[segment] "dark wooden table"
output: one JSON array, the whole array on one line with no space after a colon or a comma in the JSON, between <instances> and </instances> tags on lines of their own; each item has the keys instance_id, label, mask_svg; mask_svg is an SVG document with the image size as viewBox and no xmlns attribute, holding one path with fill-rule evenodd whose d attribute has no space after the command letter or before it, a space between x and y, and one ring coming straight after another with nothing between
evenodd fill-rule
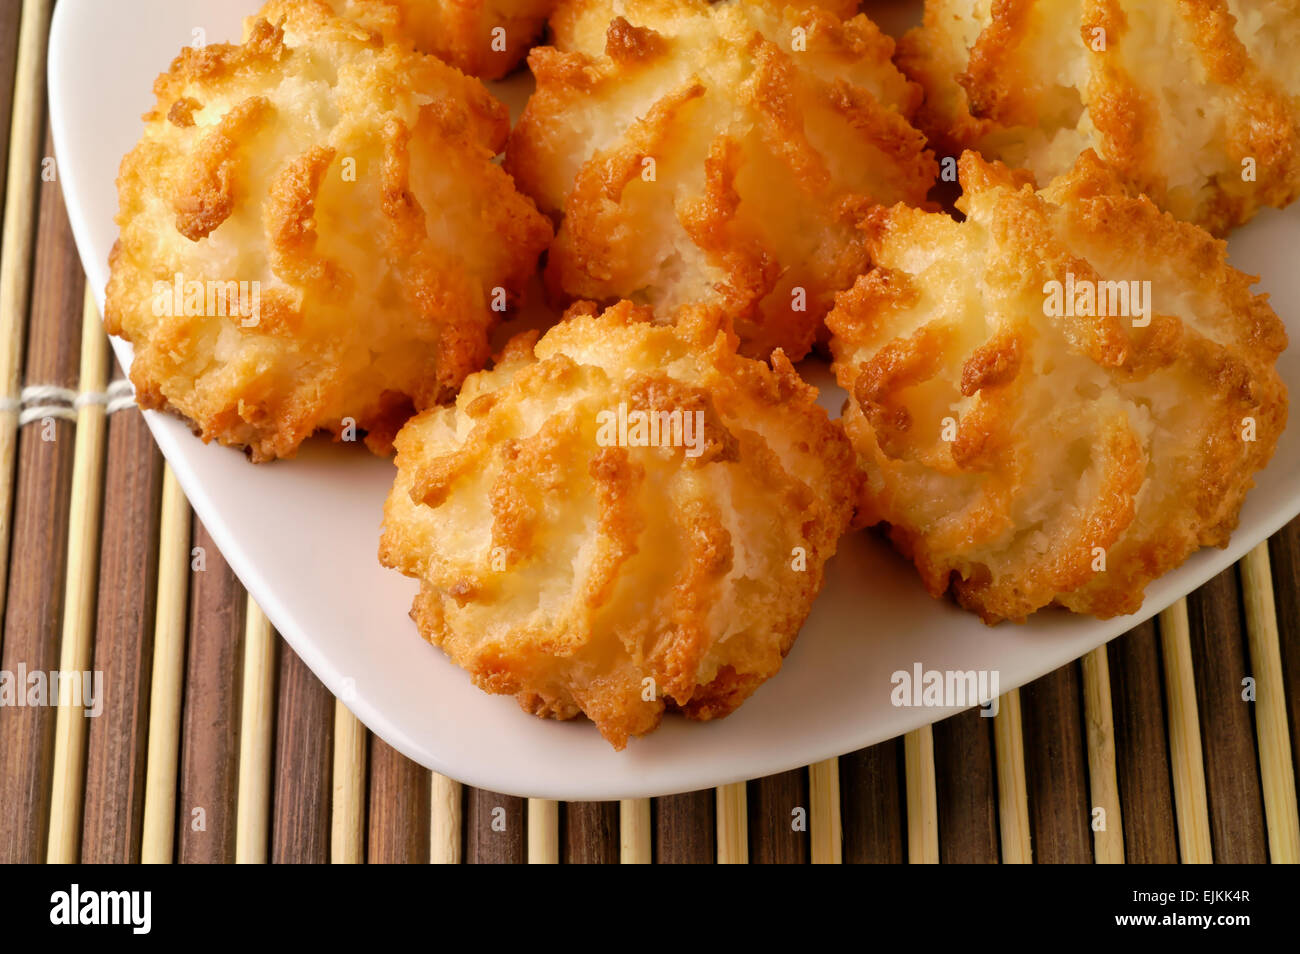
<instances>
[{"instance_id":1,"label":"dark wooden table","mask_svg":"<svg viewBox=\"0 0 1300 954\"><path fill-rule=\"evenodd\" d=\"M4 245L0 254L0 373L11 364L0 428L0 464L8 493L0 550L6 553L0 670L51 670L79 657L106 675L107 707L82 731L61 727L54 707L0 707L0 861L82 860L87 862L370 861L762 862L1237 861L1297 860L1295 729L1300 718L1300 521L1170 610L1087 657L1004 697L996 720L971 711L901 738L813 767L722 789L628 803L542 803L460 786L417 766L365 731L266 624L174 487L138 410L125 401L76 404L78 393L101 393L111 369L101 333L84 312L85 287L56 176L41 177L52 151L45 123L43 65L18 57L22 0L0 0L0 155L8 158ZM48 0L28 0L25 32L42 55ZM1248 676L1260 695L1242 698Z\"/></svg>"}]
</instances>

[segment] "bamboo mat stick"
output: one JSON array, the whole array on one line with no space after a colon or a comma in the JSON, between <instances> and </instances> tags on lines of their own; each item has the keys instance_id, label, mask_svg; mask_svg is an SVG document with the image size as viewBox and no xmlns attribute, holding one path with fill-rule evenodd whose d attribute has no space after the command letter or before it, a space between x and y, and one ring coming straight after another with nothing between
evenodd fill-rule
<instances>
[{"instance_id":1,"label":"bamboo mat stick","mask_svg":"<svg viewBox=\"0 0 1300 954\"><path fill-rule=\"evenodd\" d=\"M437 773L431 773L431 815L430 836L431 844L430 859L432 864L461 864L463 859L462 851L463 789L459 782Z\"/></svg>"},{"instance_id":2,"label":"bamboo mat stick","mask_svg":"<svg viewBox=\"0 0 1300 954\"><path fill-rule=\"evenodd\" d=\"M173 859L180 728L190 565L190 507L170 467L165 465L161 506L157 602L150 700L148 743L141 859L143 863L171 863Z\"/></svg>"},{"instance_id":3,"label":"bamboo mat stick","mask_svg":"<svg viewBox=\"0 0 1300 954\"><path fill-rule=\"evenodd\" d=\"M749 864L807 864L810 860L809 810L810 798L808 772L803 768L751 780L746 788L747 844Z\"/></svg>"},{"instance_id":4,"label":"bamboo mat stick","mask_svg":"<svg viewBox=\"0 0 1300 954\"><path fill-rule=\"evenodd\" d=\"M1097 863L1119 864L1125 860L1123 829L1118 789L1112 702L1106 645L1102 645L1082 658L1082 669L1088 755L1089 779L1093 810L1100 808L1104 811L1105 828L1093 831L1094 856Z\"/></svg>"},{"instance_id":5,"label":"bamboo mat stick","mask_svg":"<svg viewBox=\"0 0 1300 954\"><path fill-rule=\"evenodd\" d=\"M657 864L714 864L718 857L716 844L717 828L717 798L714 790L699 790L694 792L656 798L652 800L653 856Z\"/></svg>"},{"instance_id":6,"label":"bamboo mat stick","mask_svg":"<svg viewBox=\"0 0 1300 954\"><path fill-rule=\"evenodd\" d=\"M1249 640L1244 617L1244 600L1235 566L1216 574L1186 599L1191 654L1206 793L1212 857L1216 864L1261 864L1269 861L1267 824L1259 764L1256 726L1246 681L1251 676Z\"/></svg>"},{"instance_id":7,"label":"bamboo mat stick","mask_svg":"<svg viewBox=\"0 0 1300 954\"><path fill-rule=\"evenodd\" d=\"M249 595L245 618L244 658L239 741L239 764L237 796L235 857L237 863L265 864L269 848L271 772L271 763L275 706L275 636L269 621L254 600Z\"/></svg>"},{"instance_id":8,"label":"bamboo mat stick","mask_svg":"<svg viewBox=\"0 0 1300 954\"><path fill-rule=\"evenodd\" d=\"M1107 653L1114 708L1117 769L1124 817L1131 822L1125 826L1125 855L1127 864L1169 864L1178 862L1178 848L1164 702L1157 621L1153 616L1109 644Z\"/></svg>"},{"instance_id":9,"label":"bamboo mat stick","mask_svg":"<svg viewBox=\"0 0 1300 954\"><path fill-rule=\"evenodd\" d=\"M276 638L276 746L274 750L272 821L270 828L270 858L273 864L324 864L329 861L330 762L334 759L334 696L282 638Z\"/></svg>"},{"instance_id":10,"label":"bamboo mat stick","mask_svg":"<svg viewBox=\"0 0 1300 954\"><path fill-rule=\"evenodd\" d=\"M430 773L373 734L369 738L366 861L371 864L428 864L430 857Z\"/></svg>"},{"instance_id":11,"label":"bamboo mat stick","mask_svg":"<svg viewBox=\"0 0 1300 954\"><path fill-rule=\"evenodd\" d=\"M996 758L1002 862L1021 864L1033 863L1030 831L1023 737L1019 690L1013 689L1000 697L998 711L994 719L995 754Z\"/></svg>"},{"instance_id":12,"label":"bamboo mat stick","mask_svg":"<svg viewBox=\"0 0 1300 954\"><path fill-rule=\"evenodd\" d=\"M541 799L527 799L527 838L528 864L559 864L559 806L557 801Z\"/></svg>"},{"instance_id":13,"label":"bamboo mat stick","mask_svg":"<svg viewBox=\"0 0 1300 954\"><path fill-rule=\"evenodd\" d=\"M1270 561L1277 587L1274 594L1283 669L1283 680L1287 690L1285 704L1289 726L1300 727L1300 516L1287 524L1268 542ZM1300 739L1292 740L1292 759L1293 771L1300 786Z\"/></svg>"},{"instance_id":14,"label":"bamboo mat stick","mask_svg":"<svg viewBox=\"0 0 1300 954\"><path fill-rule=\"evenodd\" d=\"M1083 697L1078 667L1072 662L1021 688L1020 698L1030 826L1035 862L1039 864L1086 864L1094 861L1088 793L1086 732L1083 722Z\"/></svg>"},{"instance_id":15,"label":"bamboo mat stick","mask_svg":"<svg viewBox=\"0 0 1300 954\"><path fill-rule=\"evenodd\" d=\"M20 414L12 492L8 546L13 559L8 568L0 668L24 681L23 672L49 674L59 671L75 441L74 414L66 405L77 384L85 285L58 188L41 188L29 300L28 327L23 372L27 383L42 390L24 388L25 406ZM57 713L53 700L42 699L40 705L0 707L0 856L0 860L38 862L46 857L54 767L54 748ZM36 677L35 688L58 689L54 681Z\"/></svg>"},{"instance_id":16,"label":"bamboo mat stick","mask_svg":"<svg viewBox=\"0 0 1300 954\"><path fill-rule=\"evenodd\" d=\"M620 830L620 862L624 864L652 864L652 846L651 799L625 799L620 802L619 808Z\"/></svg>"},{"instance_id":17,"label":"bamboo mat stick","mask_svg":"<svg viewBox=\"0 0 1300 954\"><path fill-rule=\"evenodd\" d=\"M933 733L937 790L941 864L995 864L999 859L996 773L991 708L974 707L933 724Z\"/></svg>"},{"instance_id":18,"label":"bamboo mat stick","mask_svg":"<svg viewBox=\"0 0 1300 954\"><path fill-rule=\"evenodd\" d=\"M1295 781L1287 717L1279 634L1268 545L1265 541L1249 552L1240 564L1252 669L1256 680L1256 732L1267 824L1270 860L1275 863L1300 863L1300 821L1298 817Z\"/></svg>"},{"instance_id":19,"label":"bamboo mat stick","mask_svg":"<svg viewBox=\"0 0 1300 954\"><path fill-rule=\"evenodd\" d=\"M104 403L84 402L78 411L74 456L60 666L63 673L89 673L92 661L106 419ZM73 863L78 860L83 798L87 725L82 705L84 690L79 698L60 692L56 721L50 824L47 858L48 863ZM101 394L107 389L107 341L99 326L99 317L91 292L87 286L84 307L80 363L80 393Z\"/></svg>"},{"instance_id":20,"label":"bamboo mat stick","mask_svg":"<svg viewBox=\"0 0 1300 954\"><path fill-rule=\"evenodd\" d=\"M842 842L839 771L839 759L832 758L809 766L811 858L813 864L842 864Z\"/></svg>"},{"instance_id":21,"label":"bamboo mat stick","mask_svg":"<svg viewBox=\"0 0 1300 954\"><path fill-rule=\"evenodd\" d=\"M528 805L526 799L477 788L468 788L466 792L465 859L470 864L524 864L528 862L527 821Z\"/></svg>"},{"instance_id":22,"label":"bamboo mat stick","mask_svg":"<svg viewBox=\"0 0 1300 954\"><path fill-rule=\"evenodd\" d=\"M336 699L335 705L331 843L331 862L338 864L359 864L363 862L365 818L366 729L341 701Z\"/></svg>"},{"instance_id":23,"label":"bamboo mat stick","mask_svg":"<svg viewBox=\"0 0 1300 954\"><path fill-rule=\"evenodd\" d=\"M564 864L618 864L620 860L620 805L614 801L577 801L561 803L560 828L562 835L560 842L560 861Z\"/></svg>"},{"instance_id":24,"label":"bamboo mat stick","mask_svg":"<svg viewBox=\"0 0 1300 954\"><path fill-rule=\"evenodd\" d=\"M195 558L190 600L189 629L184 681L181 754L178 792L179 822L176 858L181 863L232 863L235 859L238 805L239 736L247 595L201 520L192 522Z\"/></svg>"},{"instance_id":25,"label":"bamboo mat stick","mask_svg":"<svg viewBox=\"0 0 1300 954\"><path fill-rule=\"evenodd\" d=\"M140 863L149 732L150 694L158 594L161 506L164 471L162 458L139 409L109 405L106 442L101 537L98 577L93 666L113 690L104 694L103 712L88 727L81 851L81 863L112 864ZM109 384L110 394L122 391Z\"/></svg>"},{"instance_id":26,"label":"bamboo mat stick","mask_svg":"<svg viewBox=\"0 0 1300 954\"><path fill-rule=\"evenodd\" d=\"M907 734L904 739L909 864L937 864L939 859L937 797L932 728L928 725Z\"/></svg>"},{"instance_id":27,"label":"bamboo mat stick","mask_svg":"<svg viewBox=\"0 0 1300 954\"><path fill-rule=\"evenodd\" d=\"M0 156L8 156L9 136L14 104L13 97L18 53L20 26L23 4L22 0L0 0ZM0 195L0 207L4 201Z\"/></svg>"},{"instance_id":28,"label":"bamboo mat stick","mask_svg":"<svg viewBox=\"0 0 1300 954\"><path fill-rule=\"evenodd\" d=\"M31 295L31 270L36 227L36 197L38 193L43 121L45 55L53 0L27 0L23 5L13 99L3 222L0 228L0 400L6 405L0 415L0 584L7 580L15 481L15 462L25 329ZM0 617L5 611L7 587L0 586Z\"/></svg>"},{"instance_id":29,"label":"bamboo mat stick","mask_svg":"<svg viewBox=\"0 0 1300 954\"><path fill-rule=\"evenodd\" d=\"M1164 660L1167 716L1181 859L1182 863L1212 863L1212 851L1202 751L1190 643L1189 619L1185 600L1180 600L1159 614L1159 627Z\"/></svg>"},{"instance_id":30,"label":"bamboo mat stick","mask_svg":"<svg viewBox=\"0 0 1300 954\"><path fill-rule=\"evenodd\" d=\"M742 781L719 787L716 791L717 864L747 864L749 860L748 851L747 783Z\"/></svg>"},{"instance_id":31,"label":"bamboo mat stick","mask_svg":"<svg viewBox=\"0 0 1300 954\"><path fill-rule=\"evenodd\" d=\"M880 863L901 864L905 859L905 786L901 755L903 743L900 738L895 738L841 757L838 761L842 794L841 805L844 859L846 863Z\"/></svg>"},{"instance_id":32,"label":"bamboo mat stick","mask_svg":"<svg viewBox=\"0 0 1300 954\"><path fill-rule=\"evenodd\" d=\"M271 853L272 863L321 864L329 861L331 763L333 756L333 725L334 697L283 639L277 639L277 690L275 710L276 727Z\"/></svg>"}]
</instances>

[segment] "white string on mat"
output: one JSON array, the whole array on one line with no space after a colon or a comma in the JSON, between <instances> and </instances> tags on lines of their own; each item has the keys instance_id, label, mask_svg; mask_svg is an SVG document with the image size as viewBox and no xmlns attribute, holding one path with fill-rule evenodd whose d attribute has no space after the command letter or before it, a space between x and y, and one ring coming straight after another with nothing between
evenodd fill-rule
<instances>
[{"instance_id":1,"label":"white string on mat","mask_svg":"<svg viewBox=\"0 0 1300 954\"><path fill-rule=\"evenodd\" d=\"M128 379L123 378L112 382L107 389L106 414L112 414L135 405L133 386Z\"/></svg>"},{"instance_id":2,"label":"white string on mat","mask_svg":"<svg viewBox=\"0 0 1300 954\"><path fill-rule=\"evenodd\" d=\"M43 401L49 401L67 403L72 403L77 395L76 390L52 385L30 385L22 389L21 398L23 405L28 405Z\"/></svg>"},{"instance_id":3,"label":"white string on mat","mask_svg":"<svg viewBox=\"0 0 1300 954\"><path fill-rule=\"evenodd\" d=\"M81 408L94 405L105 405L105 414L111 414L135 405L133 389L128 379L118 379L111 383L104 392L78 392L74 389L51 385L30 385L23 388L19 398L7 397L0 398L0 413L19 412L19 427L47 418L75 421Z\"/></svg>"},{"instance_id":4,"label":"white string on mat","mask_svg":"<svg viewBox=\"0 0 1300 954\"><path fill-rule=\"evenodd\" d=\"M65 405L39 405L26 408L19 414L19 426L23 427L30 423L48 418L56 418L75 422L78 415L76 411Z\"/></svg>"}]
</instances>

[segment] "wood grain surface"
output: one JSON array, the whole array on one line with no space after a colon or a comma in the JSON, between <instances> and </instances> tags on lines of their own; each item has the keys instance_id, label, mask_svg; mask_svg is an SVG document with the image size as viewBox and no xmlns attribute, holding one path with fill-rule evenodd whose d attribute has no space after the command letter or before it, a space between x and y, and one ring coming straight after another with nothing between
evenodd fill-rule
<instances>
[{"instance_id":1,"label":"wood grain surface","mask_svg":"<svg viewBox=\"0 0 1300 954\"><path fill-rule=\"evenodd\" d=\"M1093 857L1089 820L1090 816L1078 665L1071 662L1020 691L1032 836L1035 860L1044 863L1088 863Z\"/></svg>"},{"instance_id":2,"label":"wood grain surface","mask_svg":"<svg viewBox=\"0 0 1300 954\"><path fill-rule=\"evenodd\" d=\"M426 863L429 859L430 833L430 773L389 746L373 734L370 740L370 778L368 806L367 860L373 863Z\"/></svg>"},{"instance_id":3,"label":"wood grain surface","mask_svg":"<svg viewBox=\"0 0 1300 954\"><path fill-rule=\"evenodd\" d=\"M933 735L936 768L941 861L945 863L996 863L999 859L998 827L996 808L996 772L993 753L992 718L981 716L979 708L969 710L935 725Z\"/></svg>"},{"instance_id":4,"label":"wood grain surface","mask_svg":"<svg viewBox=\"0 0 1300 954\"><path fill-rule=\"evenodd\" d=\"M235 855L235 823L239 720L245 604L243 589L197 517L193 523L194 571L191 581L190 624L186 661L177 816L177 861L193 863L233 862Z\"/></svg>"},{"instance_id":5,"label":"wood grain surface","mask_svg":"<svg viewBox=\"0 0 1300 954\"><path fill-rule=\"evenodd\" d=\"M1155 620L1147 621L1110 644L1109 660L1115 721L1118 784L1125 816L1134 821L1125 827L1125 856L1129 863L1177 863L1178 846L1164 710L1161 660Z\"/></svg>"},{"instance_id":6,"label":"wood grain surface","mask_svg":"<svg viewBox=\"0 0 1300 954\"><path fill-rule=\"evenodd\" d=\"M807 822L809 795L807 771L802 769L751 781L747 787L749 854L751 863L807 863L810 859L810 845ZM801 827L797 831L795 827L797 819Z\"/></svg>"},{"instance_id":7,"label":"wood grain surface","mask_svg":"<svg viewBox=\"0 0 1300 954\"><path fill-rule=\"evenodd\" d=\"M1225 863L1264 862L1267 854L1252 705L1244 696L1249 663L1242 607L1235 568L1231 568L1213 578L1187 599L1202 743L1206 768L1206 780L1214 858Z\"/></svg>"},{"instance_id":8,"label":"wood grain surface","mask_svg":"<svg viewBox=\"0 0 1300 954\"><path fill-rule=\"evenodd\" d=\"M1283 684L1285 688L1293 765L1293 777L1300 785L1300 517L1287 525L1269 541L1269 547L1283 670Z\"/></svg>"},{"instance_id":9,"label":"wood grain surface","mask_svg":"<svg viewBox=\"0 0 1300 954\"><path fill-rule=\"evenodd\" d=\"M564 863L591 864L611 864L620 862L619 802L573 802L563 804L561 814L562 833L561 838L562 849L561 858Z\"/></svg>"},{"instance_id":10,"label":"wood grain surface","mask_svg":"<svg viewBox=\"0 0 1300 954\"><path fill-rule=\"evenodd\" d=\"M272 860L277 863L325 863L329 861L330 795L332 786L333 696L282 639L279 645L279 695L277 709L275 789L273 799Z\"/></svg>"},{"instance_id":11,"label":"wood grain surface","mask_svg":"<svg viewBox=\"0 0 1300 954\"><path fill-rule=\"evenodd\" d=\"M466 787L465 792L466 803L464 812L466 841L465 860L469 863L479 864L492 863L523 863L526 859L526 819L524 799Z\"/></svg>"},{"instance_id":12,"label":"wood grain surface","mask_svg":"<svg viewBox=\"0 0 1300 954\"><path fill-rule=\"evenodd\" d=\"M675 864L711 864L717 856L716 837L716 806L712 791L702 791L653 799L654 839L654 859L656 863Z\"/></svg>"},{"instance_id":13,"label":"wood grain surface","mask_svg":"<svg viewBox=\"0 0 1300 954\"><path fill-rule=\"evenodd\" d=\"M59 668L68 524L75 433L73 423L53 415L34 419L19 430L1 668L10 673L46 674ZM59 188L51 183L39 189L24 380L64 388L75 388L78 380L81 314L85 286ZM44 858L51 784L55 709L49 705L0 708L0 805L0 861L32 862ZM53 152L47 139L46 155Z\"/></svg>"},{"instance_id":14,"label":"wood grain surface","mask_svg":"<svg viewBox=\"0 0 1300 954\"><path fill-rule=\"evenodd\" d=\"M15 72L18 47L22 0L0 0L0 182L4 179L7 169L14 99L13 100ZM0 193L0 214L4 214L5 196Z\"/></svg>"},{"instance_id":15,"label":"wood grain surface","mask_svg":"<svg viewBox=\"0 0 1300 954\"><path fill-rule=\"evenodd\" d=\"M903 812L904 794L902 741L894 739L843 757L840 763L842 825L845 833L844 858L845 863L901 863L906 857L906 830Z\"/></svg>"},{"instance_id":16,"label":"wood grain surface","mask_svg":"<svg viewBox=\"0 0 1300 954\"><path fill-rule=\"evenodd\" d=\"M110 417L105 468L104 520L99 575L94 668L103 672L105 686L112 686L101 717L90 720L81 858L86 863L123 863L140 861L157 573L157 550L162 482L162 460L139 411L132 409Z\"/></svg>"}]
</instances>

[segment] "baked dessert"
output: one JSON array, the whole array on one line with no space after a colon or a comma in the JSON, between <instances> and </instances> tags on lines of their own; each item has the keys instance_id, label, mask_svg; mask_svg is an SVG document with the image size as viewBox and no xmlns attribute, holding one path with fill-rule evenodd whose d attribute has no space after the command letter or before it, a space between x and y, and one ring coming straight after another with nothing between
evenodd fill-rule
<instances>
[{"instance_id":1,"label":"baked dessert","mask_svg":"<svg viewBox=\"0 0 1300 954\"><path fill-rule=\"evenodd\" d=\"M173 410L187 417L203 439L245 448L255 462L290 456L316 430L365 442L378 453L390 452L392 437L411 412L453 397L464 377L488 360L490 330L530 280L552 226L493 160L509 136L507 111L477 82L436 59L390 44L315 0L276 0L246 24L244 43L185 50L155 84L156 101L139 144L124 158L118 180L120 237L113 251L104 324L135 346L131 375L141 407Z\"/></svg>"},{"instance_id":2,"label":"baked dessert","mask_svg":"<svg viewBox=\"0 0 1300 954\"><path fill-rule=\"evenodd\" d=\"M657 727L666 708L703 721L727 715L779 669L822 583L824 566L849 522L857 477L848 441L780 351L769 364L742 357L720 311L685 308L676 325L654 323L649 309L623 301L603 312L582 302L538 341L534 331L512 339L494 368L469 377L453 408L429 409L411 420L397 437L397 479L386 505L380 560L422 583L411 614L421 632L490 692L512 694L531 714L560 719L586 714L615 748Z\"/></svg>"},{"instance_id":3,"label":"baked dessert","mask_svg":"<svg viewBox=\"0 0 1300 954\"><path fill-rule=\"evenodd\" d=\"M846 287L869 265L861 222L876 203L923 202L938 168L909 119L921 95L889 62L895 45L864 15L841 21L832 11L810 3L785 6L765 0L650 0L638 4L603 0L565 0L551 18L554 46L534 48L528 59L538 85L511 137L505 164L524 190L560 222L545 274L552 294L606 302L625 299L650 305L662 316L693 302L718 303L732 315L745 354L762 357L779 347L795 361L810 351L835 292Z\"/></svg>"},{"instance_id":4,"label":"baked dessert","mask_svg":"<svg viewBox=\"0 0 1300 954\"><path fill-rule=\"evenodd\" d=\"M487 80L502 78L521 64L529 48L540 39L556 0L328 0L337 11L379 31L393 41L410 43L423 52L435 55L466 73Z\"/></svg>"},{"instance_id":5,"label":"baked dessert","mask_svg":"<svg viewBox=\"0 0 1300 954\"><path fill-rule=\"evenodd\" d=\"M965 148L1031 171L1041 183L1067 171L1080 153L1090 148L1116 168L1127 184L1149 195L1160 207L1220 235L1251 218L1260 207L1288 205L1300 192L1300 63L1293 54L1300 39L1300 17L1294 3L1275 0L1100 0L1009 0L997 3L972 3L967 0L927 0L923 25L900 40L897 63L927 90L917 121L942 155L955 157Z\"/></svg>"},{"instance_id":6,"label":"baked dessert","mask_svg":"<svg viewBox=\"0 0 1300 954\"><path fill-rule=\"evenodd\" d=\"M1287 416L1287 394L1274 366L1287 337L1265 296L1251 293L1253 279L1228 265L1225 243L1158 210L1147 197L1128 193L1117 175L1088 150L1069 173L1035 193L1029 174L965 153L959 161L964 221L901 206L874 215L869 232L876 268L843 294L828 317L836 378L850 395L843 419L864 473L861 524L883 523L935 597L948 591L987 622L1021 619L1050 604L1105 618L1138 610L1147 585L1204 545L1225 546L1254 475L1271 457Z\"/></svg>"}]
</instances>

